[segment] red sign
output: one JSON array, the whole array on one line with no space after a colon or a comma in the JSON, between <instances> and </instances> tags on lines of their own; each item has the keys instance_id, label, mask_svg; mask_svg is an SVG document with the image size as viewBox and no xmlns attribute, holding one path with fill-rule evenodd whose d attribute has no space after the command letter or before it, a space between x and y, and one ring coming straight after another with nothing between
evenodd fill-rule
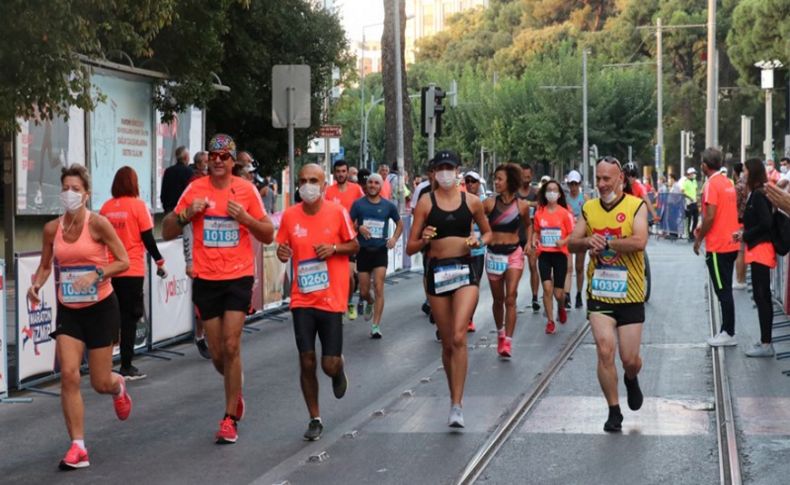
<instances>
[{"instance_id":1,"label":"red sign","mask_svg":"<svg viewBox=\"0 0 790 485\"><path fill-rule=\"evenodd\" d=\"M338 125L323 125L318 128L317 136L320 138L340 138L342 135L342 126Z\"/></svg>"}]
</instances>

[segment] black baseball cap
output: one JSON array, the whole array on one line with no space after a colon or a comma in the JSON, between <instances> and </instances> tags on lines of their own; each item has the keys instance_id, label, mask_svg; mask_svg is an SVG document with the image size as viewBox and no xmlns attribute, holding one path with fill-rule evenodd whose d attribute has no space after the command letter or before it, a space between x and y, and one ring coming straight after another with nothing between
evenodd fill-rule
<instances>
[{"instance_id":1,"label":"black baseball cap","mask_svg":"<svg viewBox=\"0 0 790 485\"><path fill-rule=\"evenodd\" d=\"M449 150L442 150L434 154L436 155L434 157L430 162L430 166L435 167L443 164L447 164L457 167L461 164L459 155L453 151Z\"/></svg>"}]
</instances>

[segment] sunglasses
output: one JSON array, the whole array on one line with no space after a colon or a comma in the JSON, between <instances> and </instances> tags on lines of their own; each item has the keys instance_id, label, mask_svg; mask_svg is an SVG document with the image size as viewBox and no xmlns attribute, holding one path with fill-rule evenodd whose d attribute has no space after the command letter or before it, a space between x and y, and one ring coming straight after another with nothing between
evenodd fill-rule
<instances>
[{"instance_id":1,"label":"sunglasses","mask_svg":"<svg viewBox=\"0 0 790 485\"><path fill-rule=\"evenodd\" d=\"M228 160L233 158L231 153L229 152L209 152L209 156L208 154L209 161L214 161L218 159L219 159L224 162Z\"/></svg>"},{"instance_id":2,"label":"sunglasses","mask_svg":"<svg viewBox=\"0 0 790 485\"><path fill-rule=\"evenodd\" d=\"M465 178L464 180L466 184L470 184L479 183L479 181L475 179L471 178Z\"/></svg>"},{"instance_id":3,"label":"sunglasses","mask_svg":"<svg viewBox=\"0 0 790 485\"><path fill-rule=\"evenodd\" d=\"M614 157L610 156L604 156L597 161L598 163L603 162L604 162L617 165L622 171L622 166L619 160Z\"/></svg>"}]
</instances>

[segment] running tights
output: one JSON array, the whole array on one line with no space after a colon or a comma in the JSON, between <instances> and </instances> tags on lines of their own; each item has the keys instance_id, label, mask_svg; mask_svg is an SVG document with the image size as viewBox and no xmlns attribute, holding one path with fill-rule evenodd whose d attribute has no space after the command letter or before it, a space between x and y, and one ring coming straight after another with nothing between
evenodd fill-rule
<instances>
[{"instance_id":1,"label":"running tights","mask_svg":"<svg viewBox=\"0 0 790 485\"><path fill-rule=\"evenodd\" d=\"M755 262L750 263L753 292L753 298L756 304L758 313L761 335L761 342L767 344L772 342L773 310L770 283L770 268L762 264Z\"/></svg>"},{"instance_id":2,"label":"running tights","mask_svg":"<svg viewBox=\"0 0 790 485\"><path fill-rule=\"evenodd\" d=\"M710 252L706 253L706 262L713 287L720 304L722 318L721 331L725 331L731 336L735 335L734 301L732 291L732 283L734 264L737 257L737 251L720 253Z\"/></svg>"}]
</instances>

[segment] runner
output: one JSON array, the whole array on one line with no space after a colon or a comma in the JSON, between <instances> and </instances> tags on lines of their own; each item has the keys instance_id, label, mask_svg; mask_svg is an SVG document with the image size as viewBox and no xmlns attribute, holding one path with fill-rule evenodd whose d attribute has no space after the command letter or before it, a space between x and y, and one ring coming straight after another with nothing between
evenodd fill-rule
<instances>
[{"instance_id":1,"label":"runner","mask_svg":"<svg viewBox=\"0 0 790 485\"><path fill-rule=\"evenodd\" d=\"M481 185L481 177L476 171L469 171L464 176L464 181L468 192L477 195L481 201L485 201L487 197L483 191ZM482 275L484 270L486 249L486 245L481 245L470 250L470 256L472 257L475 274ZM479 239L481 235L479 228L475 222L472 227L473 234ZM475 333L476 329L473 319L471 319L467 331ZM475 308L478 306L476 301Z\"/></svg>"},{"instance_id":2,"label":"runner","mask_svg":"<svg viewBox=\"0 0 790 485\"><path fill-rule=\"evenodd\" d=\"M100 214L109 220L127 252L129 261L129 269L113 277L111 281L113 289L117 297L120 310L120 347L121 359L120 374L129 381L145 378L146 374L140 372L132 363L138 322L144 314L143 289L145 274L144 248L148 250L156 263L158 276L164 279L167 275L163 259L156 245L153 234L153 221L146 203L139 198L139 189L137 173L131 167L125 166L118 170L114 178L111 189L112 197L101 207Z\"/></svg>"},{"instance_id":3,"label":"runner","mask_svg":"<svg viewBox=\"0 0 790 485\"><path fill-rule=\"evenodd\" d=\"M34 306L40 303L39 291L49 277L54 259L57 290L57 307L56 330L49 335L56 339L56 354L61 368L61 403L67 429L72 443L58 467L63 470L89 467L89 458L84 439L84 405L80 390L80 368L87 348L91 385L97 393L112 395L116 416L121 420L126 420L131 412L132 402L122 376L112 372L112 351L119 332L120 314L118 302L109 278L129 269L128 256L119 238L106 218L87 210L86 202L90 194L90 178L84 166L73 165L62 171L60 200L65 214L44 225L41 261L33 277L26 296ZM114 257L111 263L108 258L108 253Z\"/></svg>"},{"instance_id":4,"label":"runner","mask_svg":"<svg viewBox=\"0 0 790 485\"><path fill-rule=\"evenodd\" d=\"M191 223L186 225L182 229L182 235L183 251L186 267L186 273L187 277L194 280L193 256L193 228ZM194 341L200 355L205 359L210 360L211 356L205 336L205 332L202 320L199 317L197 307L195 305L194 318ZM202 151L197 154L195 160L195 165L205 167L201 170L195 170L192 178L189 182L191 183L200 178L208 175L208 152ZM202 153L203 163L199 162L197 157Z\"/></svg>"},{"instance_id":5,"label":"runner","mask_svg":"<svg viewBox=\"0 0 790 485\"><path fill-rule=\"evenodd\" d=\"M576 286L577 290L575 300L575 309L583 308L582 293L584 286L584 267L586 252L580 252L575 254L570 254L569 258L568 269L573 271L568 271L565 284L566 296L570 295L572 287L572 273L576 274ZM572 170L567 177L569 192L567 199L569 207L572 211L575 221L578 221L582 213L582 206L588 199L587 195L582 192L581 187L581 175L577 170Z\"/></svg>"},{"instance_id":6,"label":"runner","mask_svg":"<svg viewBox=\"0 0 790 485\"><path fill-rule=\"evenodd\" d=\"M573 214L568 210L564 194L558 182L552 179L543 184L538 192L538 201L539 205L534 217L534 224L529 232L530 240L528 248L528 252L538 252L538 262L543 288L543 301L547 321L545 333L554 335L555 331L552 296L556 299L558 307L558 319L561 324L567 323L567 312L564 306L565 298L564 284L566 280L569 253L567 247L568 239L573 230L574 224Z\"/></svg>"},{"instance_id":7,"label":"runner","mask_svg":"<svg viewBox=\"0 0 790 485\"><path fill-rule=\"evenodd\" d=\"M340 204L345 208L347 212L350 212L353 204L356 200L366 196L361 186L353 182L348 179L348 165L346 161L342 160L338 160L334 163L333 170L335 184L327 187L325 193L325 199ZM358 278L356 264L356 255L349 255L349 287L348 304L346 313L346 317L350 320L355 320L358 315L357 307L353 304L352 300L356 289Z\"/></svg>"},{"instance_id":8,"label":"runner","mask_svg":"<svg viewBox=\"0 0 790 485\"><path fill-rule=\"evenodd\" d=\"M521 184L522 171L518 165L509 163L496 167L494 174L494 188L498 196L484 201L483 206L492 232L485 258L486 270L493 299L492 310L497 331L497 353L504 358L510 358L512 354L512 339L515 329L517 317L516 306L518 287L524 268L524 246L520 244L519 227L530 227L529 207L527 202L518 198L517 194Z\"/></svg>"},{"instance_id":9,"label":"runner","mask_svg":"<svg viewBox=\"0 0 790 485\"><path fill-rule=\"evenodd\" d=\"M163 219L163 238L170 240L182 235L182 228L191 222L193 229L193 300L203 323L214 367L223 377L225 388L225 412L216 436L216 444L234 443L238 440L237 424L243 417L245 408L242 390L241 332L250 306L254 276L253 254L251 236L266 244L272 243L274 228L265 211L259 194L252 183L231 175L235 154L235 143L228 135L217 134L209 142L210 175L193 181L181 196L174 211Z\"/></svg>"},{"instance_id":10,"label":"runner","mask_svg":"<svg viewBox=\"0 0 790 485\"><path fill-rule=\"evenodd\" d=\"M710 346L733 346L738 344L735 338L735 311L732 290L732 282L734 265L740 245L732 236L740 229L737 214L737 199L735 187L720 171L723 155L717 148L709 148L702 152L702 164L701 168L707 179L703 187L702 198L702 222L693 232L695 240L693 247L695 254L699 255L701 244L705 242L705 258L713 286L720 305L722 320L720 332L707 340Z\"/></svg>"},{"instance_id":11,"label":"runner","mask_svg":"<svg viewBox=\"0 0 790 485\"><path fill-rule=\"evenodd\" d=\"M522 185L518 192L519 199L526 201L530 208L529 212L530 222L534 216L534 213L537 206L537 191L531 184L533 175L531 165L524 163L521 164L522 172ZM537 257L534 253L533 256L527 256L530 274L530 286L532 293L532 299L531 307L534 313L540 312L540 305L538 302L539 280L539 274L537 264ZM522 224L518 230L519 238L519 244L522 248L527 246L527 227Z\"/></svg>"},{"instance_id":12,"label":"runner","mask_svg":"<svg viewBox=\"0 0 790 485\"><path fill-rule=\"evenodd\" d=\"M394 248L403 231L403 224L395 204L379 196L384 181L379 174L371 174L367 180L367 196L356 200L351 207L350 216L357 230L360 249L357 258L360 287L360 302L366 302L364 313L366 322L372 320L370 336L375 339L381 339L380 325L384 306L384 283L388 262L388 250ZM389 223L390 219L397 224L394 233L389 238ZM371 297L371 276L372 276L376 298Z\"/></svg>"},{"instance_id":13,"label":"runner","mask_svg":"<svg viewBox=\"0 0 790 485\"><path fill-rule=\"evenodd\" d=\"M430 197L421 197L414 212L414 219L406 251L410 255L427 248L427 287L431 308L442 340L442 359L450 390L451 406L448 425L455 428L463 427L462 397L468 362L466 340L468 326L477 300L479 276L474 272L469 248L490 243L490 229L481 203L477 197L460 192L456 183L456 172L461 160L453 151L439 151L431 162L435 170L435 178L438 183ZM470 234L473 220L481 229L482 234L479 239Z\"/></svg>"},{"instance_id":14,"label":"runner","mask_svg":"<svg viewBox=\"0 0 790 485\"><path fill-rule=\"evenodd\" d=\"M338 400L344 396L348 387L348 379L344 369L342 319L348 299L348 281L349 273L348 256L357 252L359 247L348 213L341 205L323 199L322 193L325 189L325 176L321 167L313 163L302 166L297 179L302 202L290 207L283 213L276 239L278 259L283 262L292 261L294 278L292 282L290 306L292 313L296 343L299 355L301 373L300 380L302 392L310 417L304 440L314 441L320 438L323 428L319 410L316 351L315 346L316 335L320 339L322 348L321 367L324 373L332 379L333 393Z\"/></svg>"},{"instance_id":15,"label":"runner","mask_svg":"<svg viewBox=\"0 0 790 485\"><path fill-rule=\"evenodd\" d=\"M660 217L656 211L652 202L649 197L649 190L639 179L639 170L636 164L632 162L628 162L623 167L627 182L624 188L625 192L641 199L645 202L646 206L651 217L650 221L655 224L660 223Z\"/></svg>"},{"instance_id":16,"label":"runner","mask_svg":"<svg viewBox=\"0 0 790 485\"><path fill-rule=\"evenodd\" d=\"M647 211L642 200L623 193L624 175L619 161L612 157L604 157L598 161L596 168L596 182L600 197L586 201L582 213L583 222L576 225L568 243L570 252L589 251L587 298L588 317L595 341L598 355L597 376L609 407L609 415L603 431L612 432L621 431L623 418L619 405L615 351L617 347L625 371L624 378L630 410L638 410L644 401L637 377L642 365L640 350L642 330L645 319L644 304L645 285L643 252L646 246L648 237Z\"/></svg>"}]
</instances>

